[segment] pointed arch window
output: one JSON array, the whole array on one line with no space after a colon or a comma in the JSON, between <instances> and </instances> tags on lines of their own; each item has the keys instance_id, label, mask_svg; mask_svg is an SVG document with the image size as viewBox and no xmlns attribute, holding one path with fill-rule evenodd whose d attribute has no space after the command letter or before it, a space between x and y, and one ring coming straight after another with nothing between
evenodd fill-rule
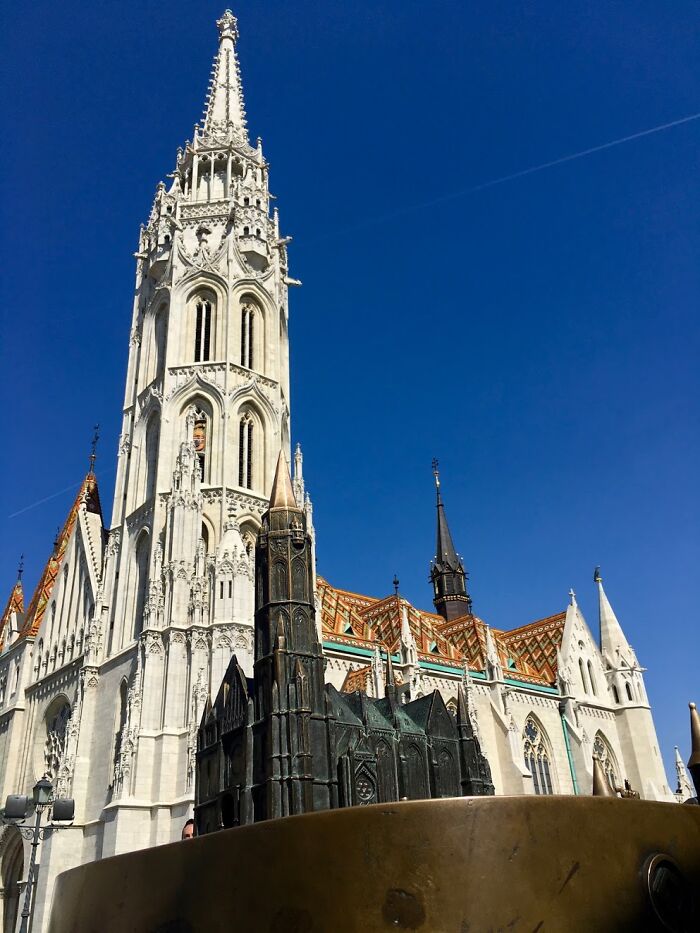
<instances>
[{"instance_id":1,"label":"pointed arch window","mask_svg":"<svg viewBox=\"0 0 700 933\"><path fill-rule=\"evenodd\" d=\"M135 586L135 594L133 628L133 637L138 638L143 628L143 617L146 601L148 578L148 567L150 551L150 541L147 532L142 532L137 541L134 557L133 569Z\"/></svg>"},{"instance_id":2,"label":"pointed arch window","mask_svg":"<svg viewBox=\"0 0 700 933\"><path fill-rule=\"evenodd\" d=\"M154 377L157 381L162 377L164 369L166 348L167 332L167 305L162 305L158 311L154 323Z\"/></svg>"},{"instance_id":3,"label":"pointed arch window","mask_svg":"<svg viewBox=\"0 0 700 933\"><path fill-rule=\"evenodd\" d=\"M159 416L154 413L148 421L146 432L145 455L145 469L146 471L144 500L148 500L155 493L160 427Z\"/></svg>"},{"instance_id":4,"label":"pointed arch window","mask_svg":"<svg viewBox=\"0 0 700 933\"><path fill-rule=\"evenodd\" d=\"M591 690L594 695L597 695L597 686L593 671L592 662L588 659L587 665L587 669L589 682L591 687Z\"/></svg>"},{"instance_id":5,"label":"pointed arch window","mask_svg":"<svg viewBox=\"0 0 700 933\"><path fill-rule=\"evenodd\" d=\"M207 421L206 416L201 410L195 409L194 416L192 439L194 448L198 463L200 474L200 480L204 483L206 474L207 444Z\"/></svg>"},{"instance_id":6,"label":"pointed arch window","mask_svg":"<svg viewBox=\"0 0 700 933\"><path fill-rule=\"evenodd\" d=\"M254 449L254 423L252 417L248 412L241 417L239 425L239 486L245 488L252 489L253 485Z\"/></svg>"},{"instance_id":7,"label":"pointed arch window","mask_svg":"<svg viewBox=\"0 0 700 933\"><path fill-rule=\"evenodd\" d=\"M615 704L619 704L620 703L620 699L619 694L617 687L613 684L611 688Z\"/></svg>"},{"instance_id":8,"label":"pointed arch window","mask_svg":"<svg viewBox=\"0 0 700 933\"><path fill-rule=\"evenodd\" d=\"M633 697L631 687L629 682L625 682L625 689L628 701L632 702L633 701Z\"/></svg>"},{"instance_id":9,"label":"pointed arch window","mask_svg":"<svg viewBox=\"0 0 700 933\"><path fill-rule=\"evenodd\" d=\"M552 784L550 755L540 726L533 718L529 717L526 722L523 734L523 745L525 765L532 776L534 790L537 795L550 795L554 793Z\"/></svg>"},{"instance_id":10,"label":"pointed arch window","mask_svg":"<svg viewBox=\"0 0 700 933\"><path fill-rule=\"evenodd\" d=\"M240 361L242 366L250 369L254 369L254 333L255 313L252 305L247 304L242 307L241 314L241 356Z\"/></svg>"},{"instance_id":11,"label":"pointed arch window","mask_svg":"<svg viewBox=\"0 0 700 933\"><path fill-rule=\"evenodd\" d=\"M584 693L589 693L589 690L586 678L586 673L583 658L579 657L578 661L582 686Z\"/></svg>"},{"instance_id":12,"label":"pointed arch window","mask_svg":"<svg viewBox=\"0 0 700 933\"><path fill-rule=\"evenodd\" d=\"M212 302L208 299L198 299L195 311L195 345L194 356L195 362L204 362L210 359L212 327Z\"/></svg>"}]
</instances>

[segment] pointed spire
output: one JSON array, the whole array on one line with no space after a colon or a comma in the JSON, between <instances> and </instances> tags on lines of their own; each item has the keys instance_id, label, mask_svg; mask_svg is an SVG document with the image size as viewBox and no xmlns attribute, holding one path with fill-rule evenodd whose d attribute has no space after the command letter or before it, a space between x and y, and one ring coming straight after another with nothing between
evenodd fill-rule
<instances>
[{"instance_id":1,"label":"pointed spire","mask_svg":"<svg viewBox=\"0 0 700 933\"><path fill-rule=\"evenodd\" d=\"M303 457L301 445L297 442L294 455L294 465L293 486L297 505L302 508L305 502L305 489L303 475Z\"/></svg>"},{"instance_id":2,"label":"pointed spire","mask_svg":"<svg viewBox=\"0 0 700 933\"><path fill-rule=\"evenodd\" d=\"M457 698L457 724L464 732L467 736L471 737L474 731L469 709L469 706L466 692L462 683L458 685Z\"/></svg>"},{"instance_id":3,"label":"pointed spire","mask_svg":"<svg viewBox=\"0 0 700 933\"><path fill-rule=\"evenodd\" d=\"M466 588L467 575L462 562L456 552L447 521L444 504L442 500L438 463L435 458L432 462L432 467L436 490L437 520L437 532L436 555L431 567L431 579L434 589L434 604L438 613L449 621L472 612L472 602Z\"/></svg>"},{"instance_id":4,"label":"pointed spire","mask_svg":"<svg viewBox=\"0 0 700 933\"><path fill-rule=\"evenodd\" d=\"M97 444L99 440L99 424L94 424L93 437L91 443L91 451L89 463L89 474L94 475L94 469L96 458L96 454Z\"/></svg>"},{"instance_id":5,"label":"pointed spire","mask_svg":"<svg viewBox=\"0 0 700 933\"><path fill-rule=\"evenodd\" d=\"M283 450L281 450L278 459L272 489L270 496L270 509L285 509L299 511L294 492L288 465Z\"/></svg>"},{"instance_id":6,"label":"pointed spire","mask_svg":"<svg viewBox=\"0 0 700 933\"><path fill-rule=\"evenodd\" d=\"M603 655L607 657L614 667L619 666L619 660L623 658L630 667L636 666L636 658L625 636L605 593L600 568L596 567L594 574L594 582L598 585L599 595L600 648Z\"/></svg>"},{"instance_id":7,"label":"pointed spire","mask_svg":"<svg viewBox=\"0 0 700 933\"><path fill-rule=\"evenodd\" d=\"M688 767L695 786L696 795L700 800L700 718L695 703L691 702L689 705L691 725L691 753L688 763Z\"/></svg>"},{"instance_id":8,"label":"pointed spire","mask_svg":"<svg viewBox=\"0 0 700 933\"><path fill-rule=\"evenodd\" d=\"M616 796L604 772L598 757L593 756L593 771L592 794L594 796L612 797Z\"/></svg>"},{"instance_id":9,"label":"pointed spire","mask_svg":"<svg viewBox=\"0 0 700 933\"><path fill-rule=\"evenodd\" d=\"M395 698L396 694L395 679L393 666L393 662L390 650L388 646L385 646L387 655L386 666L385 695L388 698Z\"/></svg>"},{"instance_id":10,"label":"pointed spire","mask_svg":"<svg viewBox=\"0 0 700 933\"><path fill-rule=\"evenodd\" d=\"M231 130L238 133L247 142L246 122L240 71L235 44L238 38L237 20L230 10L226 10L217 22L219 33L219 46L212 69L212 76L207 97L202 129L204 134L227 133Z\"/></svg>"},{"instance_id":11,"label":"pointed spire","mask_svg":"<svg viewBox=\"0 0 700 933\"><path fill-rule=\"evenodd\" d=\"M676 795L682 802L691 798L694 796L690 781L684 764L678 746L675 746L675 765L677 777L677 784Z\"/></svg>"},{"instance_id":12,"label":"pointed spire","mask_svg":"<svg viewBox=\"0 0 700 933\"><path fill-rule=\"evenodd\" d=\"M435 458L432 463L436 488L437 508L437 530L436 563L444 565L450 569L455 570L462 567L461 562L457 555L447 522L444 505L442 500L438 466L438 462Z\"/></svg>"}]
</instances>

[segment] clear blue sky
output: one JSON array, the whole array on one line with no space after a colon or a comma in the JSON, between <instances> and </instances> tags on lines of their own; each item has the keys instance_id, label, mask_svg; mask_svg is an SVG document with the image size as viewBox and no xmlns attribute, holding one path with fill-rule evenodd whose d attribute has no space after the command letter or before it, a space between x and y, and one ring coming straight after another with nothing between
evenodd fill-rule
<instances>
[{"instance_id":1,"label":"clear blue sky","mask_svg":"<svg viewBox=\"0 0 700 933\"><path fill-rule=\"evenodd\" d=\"M434 552L434 504L430 461L439 456L452 534L467 563L476 612L496 627L513 627L563 609L572 585L592 629L598 629L592 570L599 562L611 600L644 666L666 762L676 743L688 754L687 699L698 699L699 454L700 120L460 197L440 198L700 111L700 11L696 2L447 2L335 3L239 2L240 53L251 136L262 135L284 231L292 235L291 272L305 283L291 298L293 435L302 444L318 530L319 570L338 586L385 595L396 572L407 599L429 608L428 563ZM87 464L93 422L102 424L98 473L108 520L124 382L138 224L147 218L156 183L173 169L175 153L201 115L221 2L11 4L3 35L4 87L2 372L8 445L1 463L2 589L9 591L20 551L26 553L26 587L33 587Z\"/></svg>"}]
</instances>

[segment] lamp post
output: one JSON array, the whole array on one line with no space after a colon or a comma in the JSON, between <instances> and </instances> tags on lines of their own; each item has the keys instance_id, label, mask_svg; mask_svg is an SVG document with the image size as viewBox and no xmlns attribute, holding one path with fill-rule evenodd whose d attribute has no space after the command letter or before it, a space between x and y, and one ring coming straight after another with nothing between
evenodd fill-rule
<instances>
[{"instance_id":1,"label":"lamp post","mask_svg":"<svg viewBox=\"0 0 700 933\"><path fill-rule=\"evenodd\" d=\"M19 823L28 817L29 801L27 795L11 795L7 798L2 822L16 826L22 837L31 842L31 853L27 875L26 886L19 933L28 933L30 916L32 911L32 894L35 878L37 851L40 842L48 838L56 830L64 827L74 820L74 800L67 798L53 798L53 784L45 774L34 786L32 796L35 813L34 828ZM52 808L52 824L41 827L42 815L47 808Z\"/></svg>"}]
</instances>

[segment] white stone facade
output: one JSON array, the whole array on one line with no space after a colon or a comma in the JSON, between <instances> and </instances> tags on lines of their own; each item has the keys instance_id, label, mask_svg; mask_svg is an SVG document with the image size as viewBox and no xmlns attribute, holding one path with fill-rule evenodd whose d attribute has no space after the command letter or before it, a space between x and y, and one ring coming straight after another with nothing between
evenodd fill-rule
<instances>
[{"instance_id":1,"label":"white stone facade","mask_svg":"<svg viewBox=\"0 0 700 933\"><path fill-rule=\"evenodd\" d=\"M203 121L178 156L170 187L160 183L147 225L141 229L113 512L108 532L102 525L93 473L89 473L28 612L7 612L0 656L0 794L29 793L37 778L49 772L61 794L75 797L77 820L42 844L34 910L34 933L46 930L54 878L61 871L90 860L176 840L192 810L196 729L207 695L215 693L233 651L248 674L252 673L253 545L280 448L290 457L288 290L287 244L269 200L268 169L260 142L249 144L236 51L237 23L228 11L218 22L220 37ZM628 778L644 797L670 799L640 667L617 633L601 654L573 600L562 644L558 687L512 682L495 657L484 672L465 676L476 726L499 793L535 792L524 754L528 721L537 726L528 749L547 763L553 793L590 793L593 748L601 743L616 779ZM12 827L0 831L0 875L4 930L12 930L29 850ZM400 669L413 694L437 688L451 702L464 671L420 659L405 625ZM339 687L358 660L326 635L327 679ZM299 452L295 459L295 493L312 517Z\"/></svg>"}]
</instances>

